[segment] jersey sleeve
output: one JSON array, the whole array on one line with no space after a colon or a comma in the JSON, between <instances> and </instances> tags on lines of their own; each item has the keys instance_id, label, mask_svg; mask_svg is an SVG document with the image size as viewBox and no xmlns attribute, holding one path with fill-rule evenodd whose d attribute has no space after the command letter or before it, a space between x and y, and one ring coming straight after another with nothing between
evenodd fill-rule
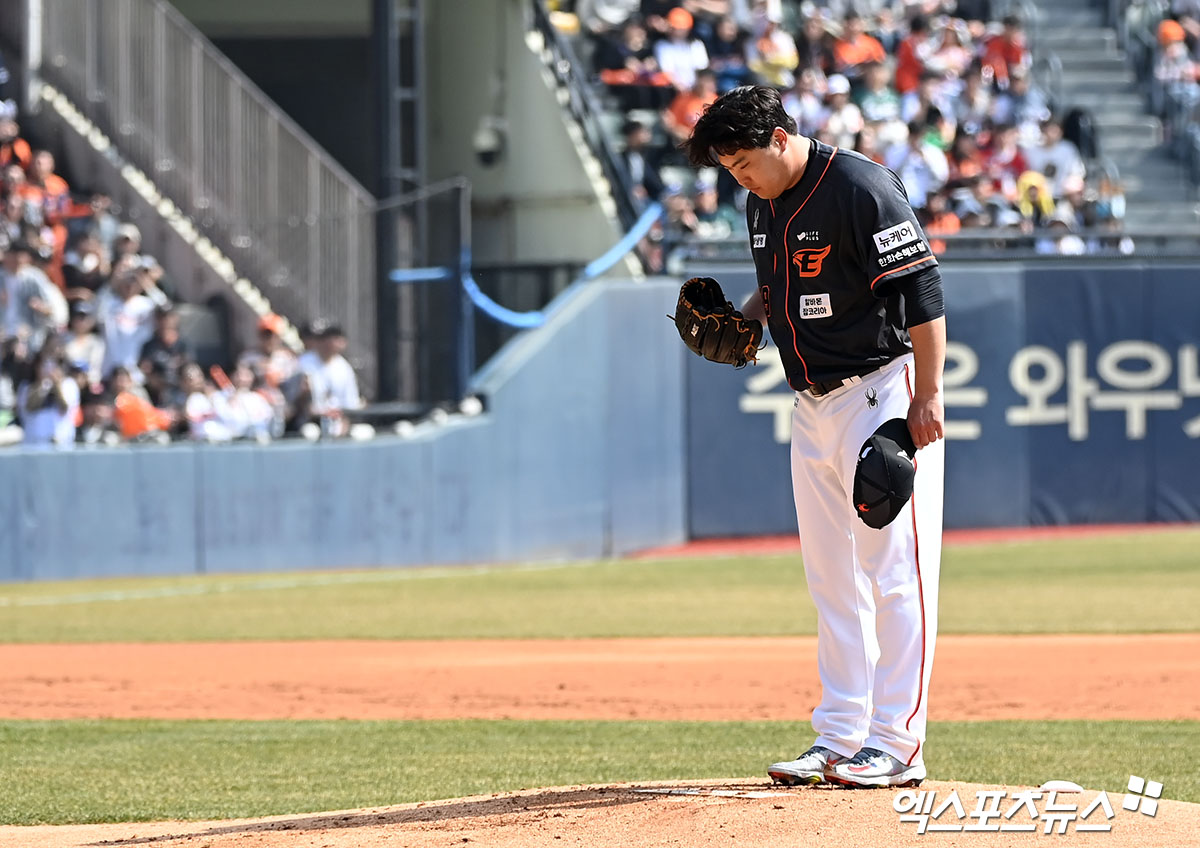
<instances>
[{"instance_id":1,"label":"jersey sleeve","mask_svg":"<svg viewBox=\"0 0 1200 848\"><path fill-rule=\"evenodd\" d=\"M937 260L898 179L892 172L881 168L857 186L853 195L854 228L857 245L866 273L866 281L876 296L885 297L896 291L892 284L897 278L937 265Z\"/></svg>"}]
</instances>

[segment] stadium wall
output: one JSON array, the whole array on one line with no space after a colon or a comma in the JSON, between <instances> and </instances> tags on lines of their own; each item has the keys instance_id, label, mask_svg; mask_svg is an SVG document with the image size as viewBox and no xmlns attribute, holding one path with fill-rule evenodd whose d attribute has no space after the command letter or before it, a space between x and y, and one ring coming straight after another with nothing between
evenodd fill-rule
<instances>
[{"instance_id":1,"label":"stadium wall","mask_svg":"<svg viewBox=\"0 0 1200 848\"><path fill-rule=\"evenodd\" d=\"M518 338L475 378L473 390L487 400L487 414L418 425L409 438L387 437L368 442L215 446L125 447L57 453L9 449L0 458L0 580L22 580L97 576L175 574L598 557L684 540L682 349L663 315L678 283L666 281L650 284L619 282L578 285L554 304L547 327Z\"/></svg>"},{"instance_id":2,"label":"stadium wall","mask_svg":"<svg viewBox=\"0 0 1200 848\"><path fill-rule=\"evenodd\" d=\"M486 400L486 414L418 424L410 435L359 442L114 448L53 454L11 449L0 456L0 580L136 574L174 574L602 557L696 537L794 532L786 440L792 399L769 347L758 367L737 371L687 356L664 315L673 309L677 280L579 284L554 303L546 327L517 336L474 380L471 389ZM945 269L951 341L946 383L948 422L946 523L950 527L1200 520L1200 363L1197 349L1200 290L1191 266L1110 263L954 266ZM751 274L742 267L712 268L736 299L753 290Z\"/></svg>"}]
</instances>

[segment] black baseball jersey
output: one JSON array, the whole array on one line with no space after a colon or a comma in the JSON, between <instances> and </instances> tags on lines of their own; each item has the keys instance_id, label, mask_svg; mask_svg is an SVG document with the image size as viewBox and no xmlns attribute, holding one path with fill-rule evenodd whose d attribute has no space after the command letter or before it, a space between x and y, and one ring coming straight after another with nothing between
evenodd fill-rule
<instances>
[{"instance_id":1,"label":"black baseball jersey","mask_svg":"<svg viewBox=\"0 0 1200 848\"><path fill-rule=\"evenodd\" d=\"M747 217L756 272L772 338L778 347L790 386L803 391L808 385L865 374L912 349L905 323L903 298L892 285L898 278L930 269L938 264L896 174L860 154L813 141L806 169L798 183L770 202L751 194L748 199Z\"/></svg>"}]
</instances>

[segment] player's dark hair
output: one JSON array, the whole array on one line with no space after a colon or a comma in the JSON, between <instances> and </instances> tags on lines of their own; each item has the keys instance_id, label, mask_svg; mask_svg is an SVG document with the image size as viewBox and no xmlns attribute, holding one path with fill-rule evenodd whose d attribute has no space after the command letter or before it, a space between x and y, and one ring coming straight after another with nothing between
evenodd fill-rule
<instances>
[{"instance_id":1,"label":"player's dark hair","mask_svg":"<svg viewBox=\"0 0 1200 848\"><path fill-rule=\"evenodd\" d=\"M731 155L737 151L768 147L775 128L780 128L792 136L798 132L796 123L783 107L781 96L775 88L748 85L735 88L720 97L703 112L689 138L679 146L694 167L719 166L718 155Z\"/></svg>"}]
</instances>

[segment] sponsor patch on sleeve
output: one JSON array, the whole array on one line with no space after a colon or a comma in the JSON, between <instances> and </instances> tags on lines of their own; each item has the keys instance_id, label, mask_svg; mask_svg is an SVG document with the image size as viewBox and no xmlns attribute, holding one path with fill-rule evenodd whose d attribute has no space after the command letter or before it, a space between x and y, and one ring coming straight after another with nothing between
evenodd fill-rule
<instances>
[{"instance_id":1,"label":"sponsor patch on sleeve","mask_svg":"<svg viewBox=\"0 0 1200 848\"><path fill-rule=\"evenodd\" d=\"M766 248L766 233L762 234L754 234L753 237L752 247L757 249L758 248Z\"/></svg>"},{"instance_id":2,"label":"sponsor patch on sleeve","mask_svg":"<svg viewBox=\"0 0 1200 848\"><path fill-rule=\"evenodd\" d=\"M830 317L833 315L829 293L820 293L818 294L801 294L800 299L800 319L810 319Z\"/></svg>"},{"instance_id":3,"label":"sponsor patch on sleeve","mask_svg":"<svg viewBox=\"0 0 1200 848\"><path fill-rule=\"evenodd\" d=\"M907 220L896 225L873 234L873 240L878 250L882 253L917 240L919 236L919 231L915 223Z\"/></svg>"}]
</instances>

